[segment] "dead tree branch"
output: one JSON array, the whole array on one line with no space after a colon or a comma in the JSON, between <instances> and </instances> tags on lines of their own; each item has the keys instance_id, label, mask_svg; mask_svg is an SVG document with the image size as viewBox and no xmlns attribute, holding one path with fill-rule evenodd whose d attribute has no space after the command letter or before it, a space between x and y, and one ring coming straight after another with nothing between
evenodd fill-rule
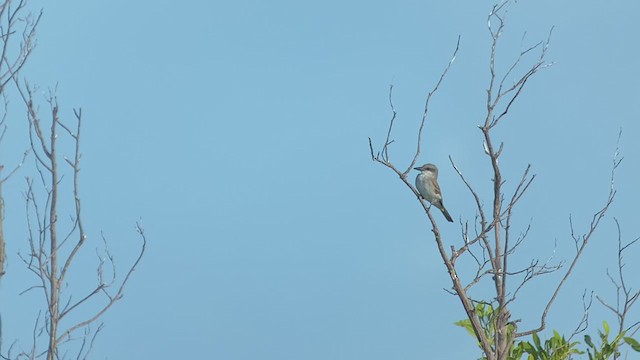
<instances>
[{"instance_id":1,"label":"dead tree branch","mask_svg":"<svg viewBox=\"0 0 640 360\"><path fill-rule=\"evenodd\" d=\"M23 14L26 4L25 0L19 2L12 8L15 1L5 0L0 2L0 95L3 100L3 110L0 119L0 143L3 140L8 128L6 121L8 110L8 103L6 89L6 84L23 68L35 45L35 31L40 20L42 13L35 17L30 14L25 18ZM4 165L0 164L0 279L5 274L6 244L3 226L5 210L2 194L2 185L22 166L29 151L25 151L21 160L7 175L1 176ZM11 41L19 30L22 34L18 50L10 47Z\"/></svg>"},{"instance_id":2,"label":"dead tree branch","mask_svg":"<svg viewBox=\"0 0 640 360\"><path fill-rule=\"evenodd\" d=\"M461 280L456 273L454 262L449 258L438 227L430 211L430 206L425 203L417 190L408 179L407 176L416 163L421 151L422 136L429 112L429 107L432 96L436 93L456 58L460 44L459 36L452 56L446 67L442 72L436 84L427 95L423 112L418 131L416 150L410 165L403 172L390 161L388 147L394 142L390 137L393 124L396 119L396 113L392 102L390 102L393 115L391 119L385 142L381 151L376 154L374 151L371 138L369 138L370 151L372 159L390 169L399 176L401 180L414 194L420 203L431 224L438 250L443 260L448 271L453 284L454 291L458 296L468 317L471 321L479 342L485 352L491 353L490 343L486 336L481 324L475 313L475 308L471 300L467 297Z\"/></svg>"},{"instance_id":3,"label":"dead tree branch","mask_svg":"<svg viewBox=\"0 0 640 360\"><path fill-rule=\"evenodd\" d=\"M547 315L559 293L581 257L586 246L609 209L615 197L614 179L616 169L620 163L617 146L614 154L609 193L603 207L595 213L585 233L579 236L574 232L573 219L569 218L572 237L576 247L576 252L541 314L540 327L519 333L515 324L521 320L510 320L511 314L508 308L526 284L537 277L564 269L564 262L554 261L555 249L548 260L532 259L528 264L514 270L509 258L527 237L531 228L531 222L522 230L514 229L516 207L530 189L536 177L530 164L526 165L513 190L506 190L504 185L506 181L499 160L505 148L504 142L496 141L493 131L498 125L503 124L532 77L553 64L546 59L553 28L549 30L547 38L530 46L523 46L515 60L502 70L498 69L496 60L497 50L505 25L505 15L511 1L505 0L493 6L487 18L487 25L491 40L491 48L489 56L489 81L486 91L486 112L478 128L482 135L482 145L492 174L490 202L483 200L478 189L450 156L449 161L473 200L475 215L472 228L468 221L460 220L462 244L448 245L449 255L440 231L430 211L430 206L422 200L420 194L408 179L408 175L417 162L422 150L422 139L427 122L431 97L437 92L456 58L460 44L459 38L449 63L441 73L438 81L426 97L424 110L417 131L417 145L406 170L391 161L389 148L395 141L392 135L397 120L397 113L392 100L393 86L389 88L389 102L392 114L382 147L379 152L374 151L373 141L369 137L369 147L372 160L393 171L418 199L430 223L436 244L452 282L452 288L445 290L459 298L469 321L465 326L472 329L487 360L502 360L507 359L517 337L533 334L545 329ZM474 286L490 278L495 296L489 301L492 309L491 324L486 324L476 312L476 304L484 303L474 301L469 293ZM466 253L475 264L474 268L463 282L456 268L457 262ZM576 329L575 334L583 330L589 320L585 316ZM586 311L591 305L591 300L587 301L582 297ZM629 299L636 300L639 295L629 292ZM625 287L621 284L618 291L625 293ZM622 308L609 307L613 310Z\"/></svg>"},{"instance_id":4,"label":"dead tree branch","mask_svg":"<svg viewBox=\"0 0 640 360\"><path fill-rule=\"evenodd\" d=\"M27 108L31 146L43 190L37 190L32 179L27 178L27 190L25 195L29 236L29 254L19 255L29 270L36 275L37 284L24 291L41 290L47 307L43 316L44 324L39 331L47 338L47 347L36 352L38 357L45 356L49 360L65 357L60 351L61 344L81 339L76 358L86 358L102 326L100 324L93 332L91 326L123 296L125 287L143 257L146 247L146 237L140 224L135 225L142 242L141 249L121 280L117 281L115 274L115 264L104 237L104 255L98 258L96 285L77 301L65 292L69 285L68 276L72 271L82 248L86 246L88 237L84 226L79 177L82 158L80 148L83 115L81 109L74 110L74 127L63 123L55 93L51 91L47 99L50 119L43 121L34 99L34 89L27 84L21 85L16 79L16 86ZM62 224L59 220L60 203L67 201L72 204L73 212L68 230L64 231L64 236L60 236ZM78 310L82 304L93 308L84 320L62 326L62 321L74 314L74 319L82 315ZM60 164L69 166L71 174L71 196L67 198L61 188L65 173ZM72 157L61 155L59 143L63 140L69 140L73 146ZM34 337L34 350L41 339L39 335ZM110 279L105 278L105 267L109 267ZM81 337L74 337L77 332Z\"/></svg>"},{"instance_id":5,"label":"dead tree branch","mask_svg":"<svg viewBox=\"0 0 640 360\"><path fill-rule=\"evenodd\" d=\"M624 269L625 265L624 260L624 252L640 240L639 237L623 245L621 228L618 220L614 218L617 230L617 241L618 245L617 254L617 278L614 278L607 269L607 276L616 289L616 296L615 307L598 295L596 295L596 299L606 308L612 312L616 317L618 325L618 333L628 333L633 336L640 326L640 322L636 322L629 326L627 324L629 312L640 296L640 290L632 290L627 283L625 279ZM617 359L618 355L613 357Z\"/></svg>"},{"instance_id":6,"label":"dead tree branch","mask_svg":"<svg viewBox=\"0 0 640 360\"><path fill-rule=\"evenodd\" d=\"M571 234L576 248L576 252L569 266L546 305L541 316L540 323L540 327L516 334L516 337L524 336L539 332L545 329L546 325L546 318L550 309L558 295L561 289L568 279L585 249L591 237L593 236L601 221L607 213L614 200L616 194L615 183L615 172L623 159L619 158L619 143L621 131L618 136L618 142L613 157L610 178L610 184L609 191L604 206L594 214L586 232L581 235L576 235L574 229L572 218L570 215L569 219Z\"/></svg>"}]
</instances>

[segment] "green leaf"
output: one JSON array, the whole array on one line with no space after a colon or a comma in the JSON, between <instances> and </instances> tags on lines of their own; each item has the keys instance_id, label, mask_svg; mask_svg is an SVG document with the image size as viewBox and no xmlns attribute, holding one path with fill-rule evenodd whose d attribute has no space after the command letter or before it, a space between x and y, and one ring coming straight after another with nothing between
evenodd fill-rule
<instances>
[{"instance_id":1,"label":"green leaf","mask_svg":"<svg viewBox=\"0 0 640 360\"><path fill-rule=\"evenodd\" d=\"M534 343L536 346L536 348L541 349L540 340L539 336L535 333L532 335Z\"/></svg>"},{"instance_id":2,"label":"green leaf","mask_svg":"<svg viewBox=\"0 0 640 360\"><path fill-rule=\"evenodd\" d=\"M515 347L517 348L513 348L511 351L510 357L513 358L517 358L519 359L524 352L524 350L520 347Z\"/></svg>"},{"instance_id":3,"label":"green leaf","mask_svg":"<svg viewBox=\"0 0 640 360\"><path fill-rule=\"evenodd\" d=\"M585 335L585 343L590 347L595 349L595 346L592 341L590 336L589 335Z\"/></svg>"},{"instance_id":4,"label":"green leaf","mask_svg":"<svg viewBox=\"0 0 640 360\"><path fill-rule=\"evenodd\" d=\"M527 342L523 342L522 345L522 346L527 353L532 354L537 354L535 349L533 345L531 343Z\"/></svg>"},{"instance_id":5,"label":"green leaf","mask_svg":"<svg viewBox=\"0 0 640 360\"><path fill-rule=\"evenodd\" d=\"M454 323L456 325L465 328L470 335L475 338L475 333L473 329L473 327L470 320L466 319L465 320L461 320Z\"/></svg>"},{"instance_id":6,"label":"green leaf","mask_svg":"<svg viewBox=\"0 0 640 360\"><path fill-rule=\"evenodd\" d=\"M640 342L630 337L625 337L624 340L627 344L629 344L634 351L639 352L640 352Z\"/></svg>"},{"instance_id":7,"label":"green leaf","mask_svg":"<svg viewBox=\"0 0 640 360\"><path fill-rule=\"evenodd\" d=\"M470 326L470 320L466 319L455 322L454 324L461 327L468 327L469 324Z\"/></svg>"},{"instance_id":8,"label":"green leaf","mask_svg":"<svg viewBox=\"0 0 640 360\"><path fill-rule=\"evenodd\" d=\"M605 335L608 336L610 332L610 328L607 322L605 321L603 321L603 327L605 331Z\"/></svg>"},{"instance_id":9,"label":"green leaf","mask_svg":"<svg viewBox=\"0 0 640 360\"><path fill-rule=\"evenodd\" d=\"M476 306L476 313L480 315L484 315L484 304L480 303Z\"/></svg>"},{"instance_id":10,"label":"green leaf","mask_svg":"<svg viewBox=\"0 0 640 360\"><path fill-rule=\"evenodd\" d=\"M568 352L571 354L584 354L585 352L578 349L573 348Z\"/></svg>"}]
</instances>

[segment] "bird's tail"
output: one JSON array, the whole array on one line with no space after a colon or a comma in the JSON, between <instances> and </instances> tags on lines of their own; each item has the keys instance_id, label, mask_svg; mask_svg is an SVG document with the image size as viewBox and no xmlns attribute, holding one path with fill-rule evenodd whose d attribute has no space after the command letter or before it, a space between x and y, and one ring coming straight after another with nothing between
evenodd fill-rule
<instances>
[{"instance_id":1,"label":"bird's tail","mask_svg":"<svg viewBox=\"0 0 640 360\"><path fill-rule=\"evenodd\" d=\"M451 216L446 209L443 204L440 204L440 206L438 208L441 210L447 221L452 222L453 222L453 220Z\"/></svg>"}]
</instances>

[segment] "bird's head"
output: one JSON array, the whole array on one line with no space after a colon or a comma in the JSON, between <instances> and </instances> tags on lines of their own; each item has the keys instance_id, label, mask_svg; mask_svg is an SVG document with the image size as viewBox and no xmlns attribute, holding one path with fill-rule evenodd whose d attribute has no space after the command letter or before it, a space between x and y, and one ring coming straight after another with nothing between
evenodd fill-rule
<instances>
[{"instance_id":1,"label":"bird's head","mask_svg":"<svg viewBox=\"0 0 640 360\"><path fill-rule=\"evenodd\" d=\"M434 164L429 163L418 167L415 167L414 169L425 173L429 173L437 177L438 173L438 169L437 168Z\"/></svg>"}]
</instances>

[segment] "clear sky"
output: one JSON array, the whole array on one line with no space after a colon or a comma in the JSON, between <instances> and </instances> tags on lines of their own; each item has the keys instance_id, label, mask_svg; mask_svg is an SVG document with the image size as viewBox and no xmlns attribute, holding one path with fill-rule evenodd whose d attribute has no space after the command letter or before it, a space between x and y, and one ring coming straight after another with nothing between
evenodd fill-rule
<instances>
[{"instance_id":1,"label":"clear sky","mask_svg":"<svg viewBox=\"0 0 640 360\"><path fill-rule=\"evenodd\" d=\"M490 39L486 26L490 1L254 1L80 1L32 2L33 10L44 7L37 48L22 75L45 89L56 85L63 116L70 120L73 108L82 107L84 116L81 192L90 244L82 254L87 259L77 271L79 282L93 277L94 252L103 231L123 270L139 244L133 226L141 217L149 239L147 253L121 301L103 319L106 325L95 347L92 359L472 359L479 355L472 338L452 324L465 316L457 299L442 290L451 285L418 202L393 174L370 159L367 136L377 145L382 143L390 115L387 98L389 85L394 83L398 118L391 158L403 167L409 163L425 97L449 59L457 38L461 36L460 52L431 109L420 162L437 163L447 207L456 220L474 218L474 203L446 159L451 155L486 197L492 184L477 125L483 121ZM640 73L638 48L640 3L634 0L601 1L520 1L512 6L498 54L499 70L504 71L524 45L544 40L555 25L547 58L555 64L534 77L495 136L506 144L501 161L509 190L528 163L538 177L517 212L519 230L532 223L529 239L514 264L526 264L533 257L567 260L573 255L568 220L571 213L580 232L607 198L609 173L618 131L622 127L621 153L625 157L616 179L618 198L550 315L549 327L570 333L580 319L581 295L585 288L612 300L615 294L604 273L615 264L616 237L612 215L618 217L627 241L639 235L636 225L640 193L634 188L640 175ZM16 295L36 282L14 254L27 249L24 221L24 176L34 176L32 157L23 170L4 187L9 266L0 288L4 346L17 338L27 348L41 294ZM522 319L521 329L537 326L541 309L559 276L542 278L522 293L512 315ZM8 166L18 161L25 148L26 121L19 107L9 119L9 130L0 161ZM436 213L447 244L460 242L460 225L447 223ZM593 334L602 319L615 320L594 304L590 329ZM638 246L628 256L628 272L637 272Z\"/></svg>"}]
</instances>

